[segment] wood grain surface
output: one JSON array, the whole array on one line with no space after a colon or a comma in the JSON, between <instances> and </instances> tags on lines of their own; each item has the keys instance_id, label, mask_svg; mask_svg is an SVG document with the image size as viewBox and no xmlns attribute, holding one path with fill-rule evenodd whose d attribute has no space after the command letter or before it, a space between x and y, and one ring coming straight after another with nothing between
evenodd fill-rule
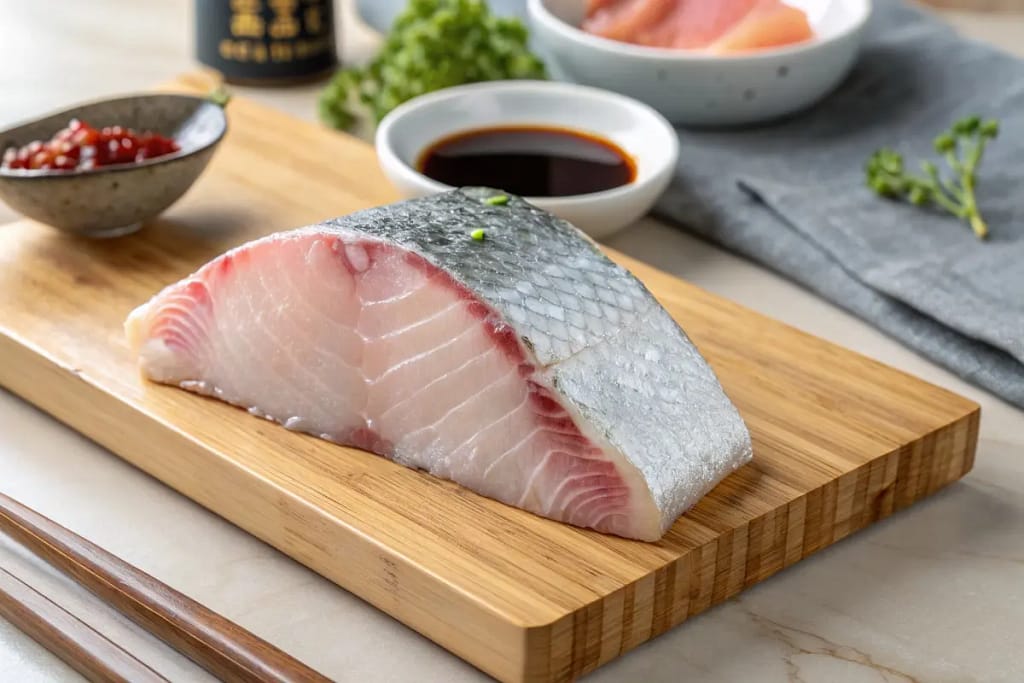
<instances>
[{"instance_id":1,"label":"wood grain surface","mask_svg":"<svg viewBox=\"0 0 1024 683\"><path fill-rule=\"evenodd\" d=\"M136 235L108 242L78 241L27 220L0 229L0 383L162 481L293 557L499 679L514 681L568 680L586 672L809 555L963 477L972 466L979 424L979 407L961 397L745 309L617 253L609 254L642 279L704 352L752 431L755 460L728 478L654 544L628 541L544 520L359 450L343 448L260 421L227 404L141 381L120 327L127 312L220 252L245 240L395 199L368 145L245 101L236 99L229 107L230 133L207 173L180 204ZM189 76L175 86L184 89L204 88L206 80Z\"/></svg>"},{"instance_id":2,"label":"wood grain surface","mask_svg":"<svg viewBox=\"0 0 1024 683\"><path fill-rule=\"evenodd\" d=\"M234 682L257 681L268 683L330 683L328 679L267 642L87 540L3 494L0 494L0 530L93 593L137 624L198 664L222 681ZM92 641L87 638L77 644L83 647Z\"/></svg>"},{"instance_id":3,"label":"wood grain surface","mask_svg":"<svg viewBox=\"0 0 1024 683\"><path fill-rule=\"evenodd\" d=\"M86 679L95 683L168 683L166 679L88 625L6 570L0 568L0 618L5 619L57 656Z\"/></svg>"}]
</instances>

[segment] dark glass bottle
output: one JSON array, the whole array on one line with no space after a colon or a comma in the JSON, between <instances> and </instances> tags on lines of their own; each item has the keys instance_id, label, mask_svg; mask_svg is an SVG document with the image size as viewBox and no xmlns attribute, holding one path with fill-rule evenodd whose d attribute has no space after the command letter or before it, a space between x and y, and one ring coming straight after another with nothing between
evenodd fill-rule
<instances>
[{"instance_id":1,"label":"dark glass bottle","mask_svg":"<svg viewBox=\"0 0 1024 683\"><path fill-rule=\"evenodd\" d=\"M219 71L228 83L260 85L283 85L312 80L329 75L338 65L334 25L333 0L196 0L195 11L197 56L200 62Z\"/></svg>"}]
</instances>

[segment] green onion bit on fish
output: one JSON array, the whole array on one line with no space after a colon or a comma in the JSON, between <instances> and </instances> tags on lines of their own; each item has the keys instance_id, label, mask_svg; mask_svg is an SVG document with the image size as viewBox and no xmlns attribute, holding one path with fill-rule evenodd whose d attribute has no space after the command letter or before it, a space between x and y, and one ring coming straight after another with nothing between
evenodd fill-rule
<instances>
[{"instance_id":1,"label":"green onion bit on fish","mask_svg":"<svg viewBox=\"0 0 1024 683\"><path fill-rule=\"evenodd\" d=\"M506 205L509 201L509 197L506 195L496 195L488 197L484 200L485 204L496 206Z\"/></svg>"},{"instance_id":2,"label":"green onion bit on fish","mask_svg":"<svg viewBox=\"0 0 1024 683\"><path fill-rule=\"evenodd\" d=\"M894 150L887 148L880 149L871 156L865 167L867 186L881 197L902 198L916 206L928 205L945 210L969 224L977 238L984 239L988 236L988 227L977 204L975 190L977 183L976 173L987 143L998 136L999 124L995 119L984 120L975 115L959 119L946 131L937 136L933 143L936 152L942 155L953 174L953 178L942 177L935 162L927 161L921 162L922 176L905 172L903 156Z\"/></svg>"},{"instance_id":3,"label":"green onion bit on fish","mask_svg":"<svg viewBox=\"0 0 1024 683\"><path fill-rule=\"evenodd\" d=\"M486 235L485 230L481 228L477 228L472 231L470 235L473 240L479 241L483 241Z\"/></svg>"}]
</instances>

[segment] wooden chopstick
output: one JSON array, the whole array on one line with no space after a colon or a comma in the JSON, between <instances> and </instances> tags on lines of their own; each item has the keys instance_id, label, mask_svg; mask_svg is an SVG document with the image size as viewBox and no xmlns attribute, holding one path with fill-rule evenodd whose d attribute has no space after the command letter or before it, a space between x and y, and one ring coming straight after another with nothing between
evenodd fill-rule
<instances>
[{"instance_id":1,"label":"wooden chopstick","mask_svg":"<svg viewBox=\"0 0 1024 683\"><path fill-rule=\"evenodd\" d=\"M88 680L98 683L169 683L166 679L88 625L6 570L0 568L0 616L55 654Z\"/></svg>"},{"instance_id":2,"label":"wooden chopstick","mask_svg":"<svg viewBox=\"0 0 1024 683\"><path fill-rule=\"evenodd\" d=\"M0 493L0 529L55 567L61 570L130 619L223 681L271 681L277 683L324 683L328 679L255 635L72 532L5 495Z\"/></svg>"}]
</instances>

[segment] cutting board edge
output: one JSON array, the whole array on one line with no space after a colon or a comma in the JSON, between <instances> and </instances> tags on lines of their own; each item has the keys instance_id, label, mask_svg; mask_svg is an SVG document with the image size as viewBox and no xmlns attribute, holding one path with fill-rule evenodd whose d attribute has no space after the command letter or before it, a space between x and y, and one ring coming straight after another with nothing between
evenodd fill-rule
<instances>
[{"instance_id":1,"label":"cutting board edge","mask_svg":"<svg viewBox=\"0 0 1024 683\"><path fill-rule=\"evenodd\" d=\"M639 645L654 638L805 559L848 538L959 481L974 468L982 411L976 403L974 408L956 420L933 430L921 439L884 454L790 501L786 506L755 517L744 527L746 539L736 533L742 529L731 530L667 563L653 573L569 613L550 624L526 628L527 668L519 682L536 683L573 680L593 671ZM593 629L593 622L601 620L603 610L621 592L625 603L650 602L652 607L633 611L651 611L650 627L641 626L639 634L620 634L620 643L606 642L607 632ZM765 526L777 527L783 509L786 523L781 557L750 574L750 537L764 539ZM793 545L787 536L794 518L800 521L805 543L808 535L802 520L814 516L811 510L821 512L830 504L831 528L806 547ZM687 595L684 606L665 596L658 605L658 592L674 592L679 576L684 576ZM730 566L724 572L717 562L730 559L737 549L746 560L741 573ZM861 489L861 504L842 495L841 488L856 494ZM835 519L845 498L852 503L841 520ZM631 620L613 618L614 625ZM648 595L637 595L638 588L647 590ZM778 546L767 547L769 556ZM651 576L650 586L641 586Z\"/></svg>"},{"instance_id":2,"label":"cutting board edge","mask_svg":"<svg viewBox=\"0 0 1024 683\"><path fill-rule=\"evenodd\" d=\"M731 529L619 589L537 625L517 622L431 573L418 571L414 563L264 477L237 478L245 484L244 499L227 499L220 490L204 492L195 464L210 465L210 451L184 434L117 397L8 332L0 328L0 356L16 362L0 364L0 384L119 456L125 461L349 591L498 679L512 681L562 681L581 676L749 587L962 478L973 466L980 422L980 407L912 442L876 458L748 522L742 527ZM150 429L164 430L182 441L175 457L192 465L175 469L168 458L143 457L139 449L161 441L144 437ZM328 549L303 537L303 530L332 525L340 542ZM144 425L118 430L103 429L113 418L105 403ZM26 371L41 361L51 380L47 383ZM449 609L464 626L457 629L441 615ZM806 518L832 520L815 529L805 528ZM265 514L277 512L278 524L268 531ZM238 469L239 464L220 457L213 465ZM740 567L732 564L733 555L746 559ZM84 392L70 390L75 383L89 388ZM353 580L352 565L363 568ZM799 527L799 544L790 534ZM341 547L349 552L339 564ZM760 543L760 554L749 549Z\"/></svg>"}]
</instances>

